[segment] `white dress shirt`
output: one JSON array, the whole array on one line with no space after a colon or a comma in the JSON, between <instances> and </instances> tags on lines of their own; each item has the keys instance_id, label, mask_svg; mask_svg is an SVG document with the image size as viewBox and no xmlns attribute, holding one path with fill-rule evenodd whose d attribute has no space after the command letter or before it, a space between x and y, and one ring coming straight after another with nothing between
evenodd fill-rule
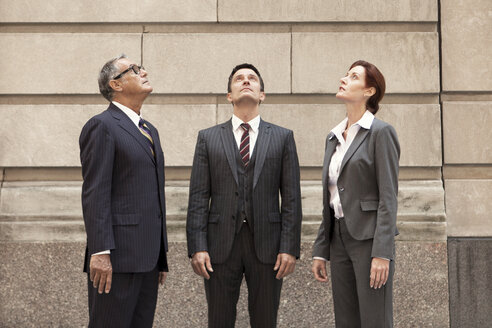
<instances>
[{"instance_id":1,"label":"white dress shirt","mask_svg":"<svg viewBox=\"0 0 492 328\"><path fill-rule=\"evenodd\" d=\"M250 158L251 158L258 135L260 120L260 114L248 122L244 122L233 114L232 119L232 123L233 133L239 150L242 134L243 136L244 131L240 125L243 123L248 123L251 127L249 131L249 146Z\"/></svg>"},{"instance_id":2,"label":"white dress shirt","mask_svg":"<svg viewBox=\"0 0 492 328\"><path fill-rule=\"evenodd\" d=\"M136 112L129 108L117 102L113 101L112 102L112 103L124 112L131 120L136 126L138 129L139 127L139 122L141 118ZM104 251L98 252L91 255L95 255L110 254L110 250L106 250Z\"/></svg>"}]
</instances>

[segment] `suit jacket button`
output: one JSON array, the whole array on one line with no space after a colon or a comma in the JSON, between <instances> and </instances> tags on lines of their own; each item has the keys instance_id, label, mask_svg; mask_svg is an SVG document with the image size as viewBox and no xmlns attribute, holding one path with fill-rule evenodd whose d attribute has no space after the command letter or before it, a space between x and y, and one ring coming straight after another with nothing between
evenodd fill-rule
<instances>
[{"instance_id":1,"label":"suit jacket button","mask_svg":"<svg viewBox=\"0 0 492 328\"><path fill-rule=\"evenodd\" d=\"M235 194L237 196L240 194L236 191Z\"/></svg>"},{"instance_id":2,"label":"suit jacket button","mask_svg":"<svg viewBox=\"0 0 492 328\"><path fill-rule=\"evenodd\" d=\"M338 189L340 190L338 191L343 192L344 190L344 188L342 187Z\"/></svg>"},{"instance_id":3,"label":"suit jacket button","mask_svg":"<svg viewBox=\"0 0 492 328\"><path fill-rule=\"evenodd\" d=\"M232 219L233 220L235 220L235 216L233 214Z\"/></svg>"}]
</instances>

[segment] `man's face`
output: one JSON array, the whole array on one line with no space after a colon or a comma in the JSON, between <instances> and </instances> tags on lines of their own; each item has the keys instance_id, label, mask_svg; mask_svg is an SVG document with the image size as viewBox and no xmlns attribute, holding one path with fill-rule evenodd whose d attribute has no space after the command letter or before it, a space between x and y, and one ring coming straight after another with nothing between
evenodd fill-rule
<instances>
[{"instance_id":1,"label":"man's face","mask_svg":"<svg viewBox=\"0 0 492 328\"><path fill-rule=\"evenodd\" d=\"M231 83L231 92L228 93L227 96L228 101L235 105L246 102L252 102L256 104L265 99L265 93L261 89L260 80L257 74L253 70L246 68L237 71L233 76Z\"/></svg>"},{"instance_id":2,"label":"man's face","mask_svg":"<svg viewBox=\"0 0 492 328\"><path fill-rule=\"evenodd\" d=\"M147 95L153 91L153 89L149 82L147 77L147 73L145 69L141 68L139 74L135 74L135 72L131 69L115 81L119 82L122 89L121 92L127 95L138 95L145 94ZM127 58L123 58L117 61L116 65L119 69L118 74L125 71L132 65L139 66L134 62L133 62Z\"/></svg>"}]
</instances>

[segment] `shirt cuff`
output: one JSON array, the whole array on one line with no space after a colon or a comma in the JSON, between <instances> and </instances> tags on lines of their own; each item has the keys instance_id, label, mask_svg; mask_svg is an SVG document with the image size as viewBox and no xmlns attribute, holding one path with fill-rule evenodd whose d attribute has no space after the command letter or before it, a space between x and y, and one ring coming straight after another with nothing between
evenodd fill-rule
<instances>
[{"instance_id":1,"label":"shirt cuff","mask_svg":"<svg viewBox=\"0 0 492 328\"><path fill-rule=\"evenodd\" d=\"M322 260L326 262L328 262L328 260L322 257L316 257L318 256L314 257L313 258L313 259Z\"/></svg>"},{"instance_id":2,"label":"shirt cuff","mask_svg":"<svg viewBox=\"0 0 492 328\"><path fill-rule=\"evenodd\" d=\"M110 254L110 250L104 250L106 251L102 251L97 253L92 254L91 256L98 255Z\"/></svg>"}]
</instances>

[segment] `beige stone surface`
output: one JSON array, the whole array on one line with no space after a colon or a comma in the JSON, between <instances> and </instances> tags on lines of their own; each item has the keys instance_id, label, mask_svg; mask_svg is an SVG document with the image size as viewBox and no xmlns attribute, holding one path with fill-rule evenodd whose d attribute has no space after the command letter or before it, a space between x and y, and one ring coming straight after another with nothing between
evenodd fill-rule
<instances>
[{"instance_id":1,"label":"beige stone surface","mask_svg":"<svg viewBox=\"0 0 492 328\"><path fill-rule=\"evenodd\" d=\"M61 23L68 22L72 23L101 22L126 22L193 22L216 21L216 0L177 0L155 1L121 0L108 0L104 1L90 0L81 1L71 0L52 0L45 2L26 0L17 0L15 1L0 1L0 11L2 15L0 19L1 23L12 22L35 23L39 22L46 23Z\"/></svg>"},{"instance_id":2,"label":"beige stone surface","mask_svg":"<svg viewBox=\"0 0 492 328\"><path fill-rule=\"evenodd\" d=\"M0 81L0 94L78 94L99 93L97 80L100 69L107 60L124 53L137 62L141 60L141 34L81 33L9 33L0 35L0 59L9 64L4 67L3 77Z\"/></svg>"},{"instance_id":3,"label":"beige stone surface","mask_svg":"<svg viewBox=\"0 0 492 328\"><path fill-rule=\"evenodd\" d=\"M390 1L378 0L374 1L352 0L339 1L335 0L309 0L305 1L291 0L276 1L258 0L249 1L231 0L218 0L218 17L220 22L256 22L260 21L273 22L341 22L349 21L363 22L426 21L437 22L437 2L430 0L408 0Z\"/></svg>"},{"instance_id":4,"label":"beige stone surface","mask_svg":"<svg viewBox=\"0 0 492 328\"><path fill-rule=\"evenodd\" d=\"M387 93L439 93L439 45L438 34L433 32L386 32L384 33L293 33L292 46L292 93L337 93L340 78L345 75L351 64L357 60L361 59L371 62L377 66L385 76Z\"/></svg>"},{"instance_id":5,"label":"beige stone surface","mask_svg":"<svg viewBox=\"0 0 492 328\"><path fill-rule=\"evenodd\" d=\"M83 226L81 205L80 200L81 182L36 182L25 181L21 182L5 182L0 193L0 240L15 241L42 241L83 240ZM404 240L442 240L445 234L444 192L441 181L401 181L399 188L399 200L398 220L404 231L400 237ZM166 185L166 199L168 226L168 230L174 241L185 241L185 224L188 200L189 181L169 181ZM302 239L306 241L314 240L318 231L322 213L322 190L321 181L302 181L301 188L304 219L303 217Z\"/></svg>"},{"instance_id":6,"label":"beige stone surface","mask_svg":"<svg viewBox=\"0 0 492 328\"><path fill-rule=\"evenodd\" d=\"M477 0L472 2L464 0L447 0L441 2L442 59L442 83L444 91L492 91L492 63L490 56L492 49L492 0Z\"/></svg>"},{"instance_id":7,"label":"beige stone surface","mask_svg":"<svg viewBox=\"0 0 492 328\"><path fill-rule=\"evenodd\" d=\"M376 115L394 126L398 134L401 149L400 166L441 166L441 142L439 105L425 104L384 104ZM270 122L293 130L301 166L322 166L326 136L345 116L345 106L340 104L289 104L285 105L277 104L264 104L259 108L262 118ZM230 118L232 111L232 105L218 105L218 122L224 122Z\"/></svg>"},{"instance_id":8,"label":"beige stone surface","mask_svg":"<svg viewBox=\"0 0 492 328\"><path fill-rule=\"evenodd\" d=\"M158 130L162 146L165 156L166 166L192 166L193 158L198 132L200 130L216 124L216 105L145 105L141 115L148 119Z\"/></svg>"},{"instance_id":9,"label":"beige stone surface","mask_svg":"<svg viewBox=\"0 0 492 328\"><path fill-rule=\"evenodd\" d=\"M484 180L473 179L465 180L451 180L445 180L446 194L446 207L448 227L448 235L455 237L492 237L492 204L490 196L492 192L492 180L488 179Z\"/></svg>"},{"instance_id":10,"label":"beige stone surface","mask_svg":"<svg viewBox=\"0 0 492 328\"><path fill-rule=\"evenodd\" d=\"M246 62L250 63L256 66L264 79L266 92L279 93L290 93L290 45L291 35L287 33L170 33L168 34L145 34L143 46L144 64L152 74L152 81L154 88L154 93L193 93L197 94L216 93L227 93L227 80L234 66Z\"/></svg>"},{"instance_id":11,"label":"beige stone surface","mask_svg":"<svg viewBox=\"0 0 492 328\"><path fill-rule=\"evenodd\" d=\"M106 109L107 105L0 105L0 116L2 120L0 127L0 166L80 166L79 149L78 139L83 126L90 117ZM216 105L143 105L141 114L159 129L167 166L191 166L198 130L215 124Z\"/></svg>"},{"instance_id":12,"label":"beige stone surface","mask_svg":"<svg viewBox=\"0 0 492 328\"><path fill-rule=\"evenodd\" d=\"M444 160L446 164L492 164L492 102L443 102L443 129L444 151Z\"/></svg>"}]
</instances>

